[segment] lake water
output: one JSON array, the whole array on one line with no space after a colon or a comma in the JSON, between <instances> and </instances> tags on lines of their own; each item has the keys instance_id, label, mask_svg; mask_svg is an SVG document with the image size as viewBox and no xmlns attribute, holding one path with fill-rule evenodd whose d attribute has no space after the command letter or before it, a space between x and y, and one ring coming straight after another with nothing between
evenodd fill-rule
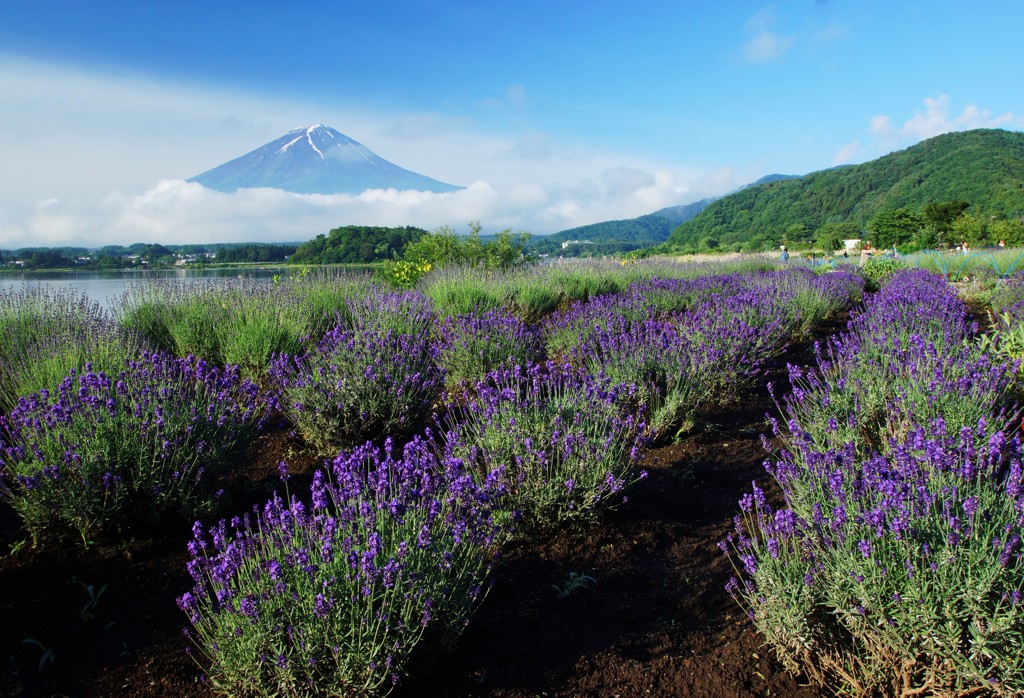
<instances>
[{"instance_id":1,"label":"lake water","mask_svg":"<svg viewBox=\"0 0 1024 698\"><path fill-rule=\"evenodd\" d=\"M108 309L126 291L134 285L153 280L170 279L185 282L207 279L218 279L244 277L270 283L275 275L286 277L290 271L288 267L255 267L249 268L130 270L89 271L75 272L52 272L40 271L3 273L0 277L0 292L10 290L20 290L28 286L41 286L56 289L69 288L85 294Z\"/></svg>"}]
</instances>

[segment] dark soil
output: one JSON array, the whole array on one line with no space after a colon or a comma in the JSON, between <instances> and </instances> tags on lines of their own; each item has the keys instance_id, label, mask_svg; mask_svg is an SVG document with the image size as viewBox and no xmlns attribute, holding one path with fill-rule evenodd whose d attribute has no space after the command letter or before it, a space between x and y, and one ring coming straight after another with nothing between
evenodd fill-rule
<instances>
[{"instance_id":1,"label":"dark soil","mask_svg":"<svg viewBox=\"0 0 1024 698\"><path fill-rule=\"evenodd\" d=\"M753 480L766 481L761 433L766 433L765 414L775 410L764 385L770 380L785 386L785 362L810 364L812 341L792 347L740 404L704 415L704 421L678 443L655 448L646 455L649 477L628 489L628 500L590 526L562 530L541 540L518 543L505 552L495 571L493 588L453 649L416 656L394 696L496 696L516 698L539 696L815 696L820 692L784 672L733 600L722 589L733 570L715 544L729 534L739 499ZM200 671L186 654L182 630L186 620L174 603L191 581L185 570L187 525L112 547L97 545L85 550L73 540L60 549L34 550L27 546L0 559L0 696L206 696ZM283 459L295 466L297 443L282 429L257 440L239 469L239 511L262 499L278 484L276 464ZM0 505L0 552L25 537L10 509ZM817 340L845 326L842 318L814 333ZM585 584L560 598L572 576L586 575ZM299 470L308 470L312 462L299 460Z\"/></svg>"}]
</instances>

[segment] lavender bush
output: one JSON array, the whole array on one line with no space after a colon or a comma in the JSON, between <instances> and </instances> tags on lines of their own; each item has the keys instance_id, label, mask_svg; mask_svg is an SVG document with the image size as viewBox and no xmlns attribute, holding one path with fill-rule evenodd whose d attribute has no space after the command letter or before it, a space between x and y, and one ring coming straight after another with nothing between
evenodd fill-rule
<instances>
[{"instance_id":1,"label":"lavender bush","mask_svg":"<svg viewBox=\"0 0 1024 698\"><path fill-rule=\"evenodd\" d=\"M796 428L822 448L854 440L862 454L887 450L890 439L901 439L910 428L942 416L953 429L976 424L980 418L989 421L992 431L1005 428L1011 415L1001 415L1016 367L993 361L971 341L974 332L965 307L945 282L926 272L903 271L879 293L868 298L862 311L853 318L848 332L818 351L818 367L808 373L790 366L790 380L794 390L782 400L789 428Z\"/></svg>"},{"instance_id":2,"label":"lavender bush","mask_svg":"<svg viewBox=\"0 0 1024 698\"><path fill-rule=\"evenodd\" d=\"M573 518L588 516L637 477L635 470L645 438L646 427L636 407L633 388L550 363L526 368L518 366L493 373L476 387L476 397L449 417L451 429L459 434L460 454L472 464L478 481L496 477L507 486L508 498L503 508L527 528L545 528Z\"/></svg>"},{"instance_id":3,"label":"lavender bush","mask_svg":"<svg viewBox=\"0 0 1024 698\"><path fill-rule=\"evenodd\" d=\"M651 426L656 433L665 434L691 425L695 414L703 407L727 403L756 378L765 362L780 352L786 339L784 307L748 292L732 296L715 296L674 320L647 320L639 323L613 317L601 324L596 323L588 335L580 335L580 344L572 350L572 362L595 375L606 375L614 381L637 385L640 400L649 407Z\"/></svg>"},{"instance_id":4,"label":"lavender bush","mask_svg":"<svg viewBox=\"0 0 1024 698\"><path fill-rule=\"evenodd\" d=\"M274 498L252 516L220 522L208 535L196 524L189 568L196 587L178 600L194 627L190 635L214 689L231 696L381 696L396 682L411 652L430 630L453 634L463 628L479 596L491 563L491 548L496 532L490 509L499 492L490 481L475 485L463 462L448 452L439 454L427 441L416 437L396 456L389 441L382 452L367 445L341 455L313 477L310 505Z\"/></svg>"},{"instance_id":5,"label":"lavender bush","mask_svg":"<svg viewBox=\"0 0 1024 698\"><path fill-rule=\"evenodd\" d=\"M624 294L640 301L661 316L669 317L690 309L699 303L708 301L713 297L738 293L742 290L742 274L714 274L695 278L654 277L635 281L625 289Z\"/></svg>"},{"instance_id":6,"label":"lavender bush","mask_svg":"<svg viewBox=\"0 0 1024 698\"><path fill-rule=\"evenodd\" d=\"M348 323L343 323L346 327L362 332L385 333L389 331L397 335L409 335L424 336L430 334L434 329L437 321L431 300L417 291L396 292L383 287L371 287L361 294L350 297L346 300L348 311Z\"/></svg>"},{"instance_id":7,"label":"lavender bush","mask_svg":"<svg viewBox=\"0 0 1024 698\"><path fill-rule=\"evenodd\" d=\"M766 465L783 492L784 506L775 510L757 485L742 501L735 532L722 547L733 556L740 577L728 585L785 665L834 690L867 695L1011 695L1024 691L1024 665L1018 650L1024 631L1020 603L1024 582L1020 545L1024 511L1020 441L1007 430L1019 425L1019 412L1007 406L1005 391L1013 367L993 364L968 341L973 331L962 306L943 281L919 272L899 272L851 323L850 330L819 355L817 370L807 375L791 367L793 393L782 400L787 427L774 424L784 448Z\"/></svg>"},{"instance_id":8,"label":"lavender bush","mask_svg":"<svg viewBox=\"0 0 1024 698\"><path fill-rule=\"evenodd\" d=\"M157 523L174 514L209 511L217 497L209 483L231 451L249 442L260 427L264 409L253 384L240 379L236 367L221 371L203 362L152 354L130 363L116 377L93 371L89 364L81 375L70 374L53 393L44 390L21 399L9 415L0 418L2 444L0 470L0 495L17 511L34 540L58 535L69 529L77 531L85 543L99 533L112 533L127 525Z\"/></svg>"},{"instance_id":9,"label":"lavender bush","mask_svg":"<svg viewBox=\"0 0 1024 698\"><path fill-rule=\"evenodd\" d=\"M462 315L444 319L440 326L438 341L440 365L444 367L448 386L452 389L458 389L484 379L487 374L502 367L517 365L529 365L540 359L542 348L539 331L535 325L531 325L502 310L492 310L479 314Z\"/></svg>"},{"instance_id":10,"label":"lavender bush","mask_svg":"<svg viewBox=\"0 0 1024 698\"><path fill-rule=\"evenodd\" d=\"M443 385L445 372L437 364L438 353L426 334L397 334L393 331L348 330L338 327L331 331L305 356L280 355L270 366L269 375L279 394L280 407L307 441L323 455L385 435L400 435L414 431L428 414Z\"/></svg>"},{"instance_id":11,"label":"lavender bush","mask_svg":"<svg viewBox=\"0 0 1024 698\"><path fill-rule=\"evenodd\" d=\"M9 412L17 403L18 398L43 389L53 390L70 371L81 372L88 362L97 370L117 371L130 359L138 358L146 346L138 335L118 326L99 304L72 289L26 288L19 291L0 291L0 369L0 412Z\"/></svg>"},{"instance_id":12,"label":"lavender bush","mask_svg":"<svg viewBox=\"0 0 1024 698\"><path fill-rule=\"evenodd\" d=\"M817 323L850 306L852 301L861 299L865 285L862 277L843 271L835 271L822 275L816 274L805 268L797 267L788 269L749 275L743 282L744 289L764 295L763 301L770 297L777 299L774 303L785 309L789 334L795 334L807 331Z\"/></svg>"},{"instance_id":13,"label":"lavender bush","mask_svg":"<svg viewBox=\"0 0 1024 698\"><path fill-rule=\"evenodd\" d=\"M561 360L567 359L580 345L592 340L595 333L599 333L612 326L626 329L635 324L655 319L656 309L637 294L618 294L593 297L586 301L576 303L568 308L548 316L541 325L545 349L549 357Z\"/></svg>"},{"instance_id":14,"label":"lavender bush","mask_svg":"<svg viewBox=\"0 0 1024 698\"><path fill-rule=\"evenodd\" d=\"M821 452L806 444L771 465L790 506L774 511L758 488L744 499L732 541L743 579L730 582L730 588L788 668L805 672L822 684L863 695L973 695L977 694L1016 695L1024 690L1024 659L1018 650L1024 638L1024 561L1020 552L1024 504L1020 441L998 432L977 448L977 436L988 433L984 426L949 433L940 419L911 431L905 441L893 443L888 456L858 457L854 446Z\"/></svg>"}]
</instances>

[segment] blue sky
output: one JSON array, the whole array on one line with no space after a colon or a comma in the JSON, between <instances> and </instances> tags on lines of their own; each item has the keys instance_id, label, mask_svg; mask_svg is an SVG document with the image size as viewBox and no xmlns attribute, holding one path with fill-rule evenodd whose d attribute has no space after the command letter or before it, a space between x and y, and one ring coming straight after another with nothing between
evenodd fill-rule
<instances>
[{"instance_id":1,"label":"blue sky","mask_svg":"<svg viewBox=\"0 0 1024 698\"><path fill-rule=\"evenodd\" d=\"M69 2L7 3L0 26L0 246L305 239L341 224L455 226L479 219L486 231L506 228L544 233L603 220L632 217L728 191L770 173L800 174L837 165L866 161L940 133L979 127L1023 129L1024 2L795 1L785 2L478 2L207 2ZM355 196L307 197L260 189L222 195L182 181L299 127L320 122L334 127L394 163L468 189L445 195L376 191Z\"/></svg>"}]
</instances>

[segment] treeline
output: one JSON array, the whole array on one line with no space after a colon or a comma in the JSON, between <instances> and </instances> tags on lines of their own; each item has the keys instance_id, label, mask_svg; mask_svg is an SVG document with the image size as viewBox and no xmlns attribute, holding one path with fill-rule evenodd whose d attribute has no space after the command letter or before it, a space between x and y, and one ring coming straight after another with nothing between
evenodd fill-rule
<instances>
[{"instance_id":1,"label":"treeline","mask_svg":"<svg viewBox=\"0 0 1024 698\"><path fill-rule=\"evenodd\" d=\"M290 260L294 263L317 264L367 264L400 258L409 244L415 242L427 234L427 230L409 226L396 228L372 226L357 226L351 225L332 229L326 235L320 234L311 240L298 246Z\"/></svg>"},{"instance_id":2,"label":"treeline","mask_svg":"<svg viewBox=\"0 0 1024 698\"><path fill-rule=\"evenodd\" d=\"M283 263L296 251L296 245L273 243L225 243L210 245L166 245L142 243L135 243L127 246L110 245L95 249L81 247L33 248L21 248L14 250L0 250L0 264L8 268L29 269L61 269L65 268L104 269L134 268L144 266L148 268L166 267L181 264L195 265L251 263Z\"/></svg>"},{"instance_id":3,"label":"treeline","mask_svg":"<svg viewBox=\"0 0 1024 698\"><path fill-rule=\"evenodd\" d=\"M222 247L216 250L214 260L218 263L282 263L288 261L299 247L295 245L273 244L247 244L231 247Z\"/></svg>"}]
</instances>

